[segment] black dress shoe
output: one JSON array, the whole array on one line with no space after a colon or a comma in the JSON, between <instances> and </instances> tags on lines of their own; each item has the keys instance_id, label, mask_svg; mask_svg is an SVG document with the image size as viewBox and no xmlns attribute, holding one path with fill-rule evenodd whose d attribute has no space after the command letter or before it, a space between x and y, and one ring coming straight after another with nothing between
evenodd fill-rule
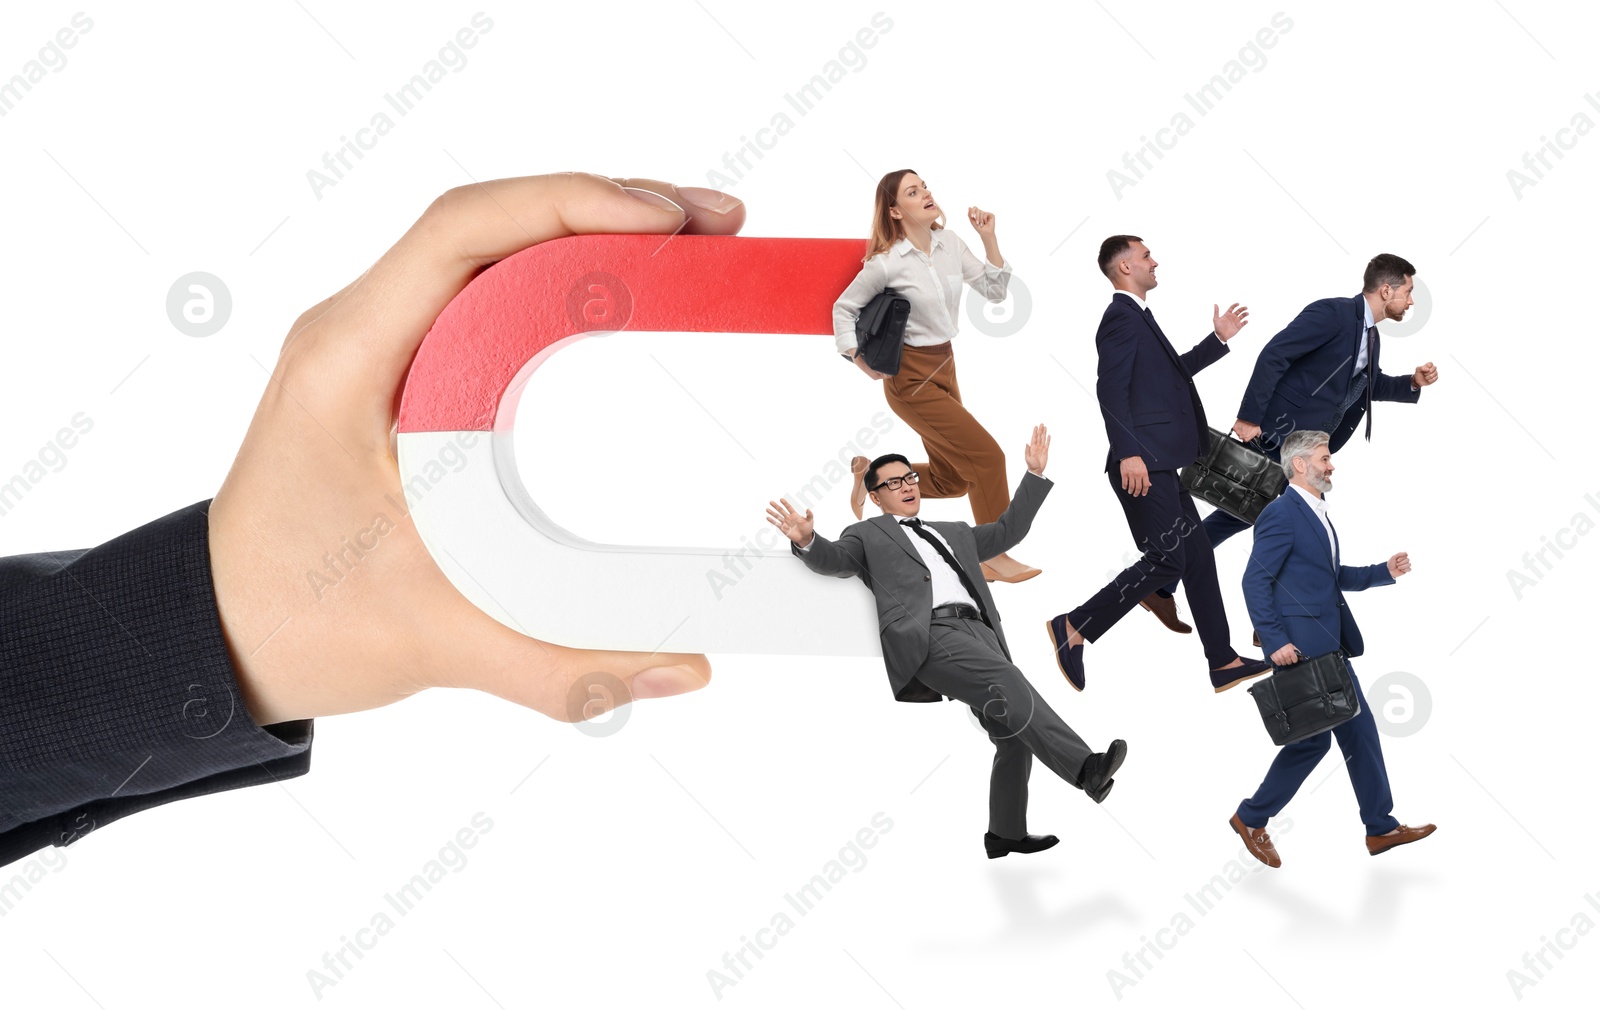
<instances>
[{"instance_id":1,"label":"black dress shoe","mask_svg":"<svg viewBox=\"0 0 1600 1010\"><path fill-rule=\"evenodd\" d=\"M1104 793L1109 791L1110 781L1125 759L1128 748L1124 740L1118 739L1112 741L1106 752L1091 754L1085 761L1079 777L1080 787L1099 803L1104 797Z\"/></svg>"},{"instance_id":2,"label":"black dress shoe","mask_svg":"<svg viewBox=\"0 0 1600 1010\"><path fill-rule=\"evenodd\" d=\"M1003 838L991 832L985 832L984 843L987 854L990 859L999 858L1014 852L1024 854L1029 854L1047 849L1059 843L1057 836L1027 834L1021 839L1015 840Z\"/></svg>"},{"instance_id":3,"label":"black dress shoe","mask_svg":"<svg viewBox=\"0 0 1600 1010\"><path fill-rule=\"evenodd\" d=\"M1242 661L1240 666L1210 671L1210 675L1215 693L1222 693L1244 681L1272 672L1274 665L1268 661L1240 657Z\"/></svg>"},{"instance_id":4,"label":"black dress shoe","mask_svg":"<svg viewBox=\"0 0 1600 1010\"><path fill-rule=\"evenodd\" d=\"M1101 787L1097 790L1089 793L1091 799L1098 804L1103 802L1110 792L1114 784L1115 779L1107 779Z\"/></svg>"}]
</instances>

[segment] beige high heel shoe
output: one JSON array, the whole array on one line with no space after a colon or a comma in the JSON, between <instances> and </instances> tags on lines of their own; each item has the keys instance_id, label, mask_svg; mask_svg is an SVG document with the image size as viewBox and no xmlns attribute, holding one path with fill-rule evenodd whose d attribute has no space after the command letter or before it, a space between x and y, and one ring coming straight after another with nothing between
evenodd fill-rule
<instances>
[{"instance_id":1,"label":"beige high heel shoe","mask_svg":"<svg viewBox=\"0 0 1600 1010\"><path fill-rule=\"evenodd\" d=\"M1023 582L1040 574L1042 570L1017 561L1005 552L980 564L985 580L991 582L997 581L1011 583Z\"/></svg>"},{"instance_id":2,"label":"beige high heel shoe","mask_svg":"<svg viewBox=\"0 0 1600 1010\"><path fill-rule=\"evenodd\" d=\"M850 505L856 519L861 521L867 494L864 483L864 473L871 460L864 456L854 456L851 461L851 470L854 478L851 492Z\"/></svg>"}]
</instances>

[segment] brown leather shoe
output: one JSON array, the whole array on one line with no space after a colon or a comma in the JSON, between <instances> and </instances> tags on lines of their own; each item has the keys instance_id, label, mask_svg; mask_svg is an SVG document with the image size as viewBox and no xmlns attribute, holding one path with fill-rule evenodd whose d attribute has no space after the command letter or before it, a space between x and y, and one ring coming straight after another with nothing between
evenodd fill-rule
<instances>
[{"instance_id":1,"label":"brown leather shoe","mask_svg":"<svg viewBox=\"0 0 1600 1010\"><path fill-rule=\"evenodd\" d=\"M1178 619L1175 597L1164 597L1157 593L1152 593L1139 602L1141 606L1155 615L1168 629L1181 634L1192 633L1192 627Z\"/></svg>"},{"instance_id":2,"label":"brown leather shoe","mask_svg":"<svg viewBox=\"0 0 1600 1010\"><path fill-rule=\"evenodd\" d=\"M850 500L851 509L856 519L862 520L864 504L867 498L867 491L864 484L864 474L871 460L864 456L854 456L851 462L851 470L854 477Z\"/></svg>"},{"instance_id":3,"label":"brown leather shoe","mask_svg":"<svg viewBox=\"0 0 1600 1010\"><path fill-rule=\"evenodd\" d=\"M1256 858L1269 867L1276 868L1281 867L1281 861L1265 828L1251 828L1243 824L1236 812L1231 818L1229 824L1243 839L1246 849Z\"/></svg>"},{"instance_id":4,"label":"brown leather shoe","mask_svg":"<svg viewBox=\"0 0 1600 1010\"><path fill-rule=\"evenodd\" d=\"M1261 648L1262 644L1258 634L1253 628L1252 633L1252 645L1257 648Z\"/></svg>"},{"instance_id":5,"label":"brown leather shoe","mask_svg":"<svg viewBox=\"0 0 1600 1010\"><path fill-rule=\"evenodd\" d=\"M980 563L981 570L987 582L997 581L1011 583L1020 583L1041 574L1041 570L1012 559L1008 554L1003 553Z\"/></svg>"},{"instance_id":6,"label":"brown leather shoe","mask_svg":"<svg viewBox=\"0 0 1600 1010\"><path fill-rule=\"evenodd\" d=\"M1416 827L1401 825L1389 833L1377 836L1366 836L1366 845L1370 855L1375 856L1395 847L1426 838L1437 829L1432 823Z\"/></svg>"}]
</instances>

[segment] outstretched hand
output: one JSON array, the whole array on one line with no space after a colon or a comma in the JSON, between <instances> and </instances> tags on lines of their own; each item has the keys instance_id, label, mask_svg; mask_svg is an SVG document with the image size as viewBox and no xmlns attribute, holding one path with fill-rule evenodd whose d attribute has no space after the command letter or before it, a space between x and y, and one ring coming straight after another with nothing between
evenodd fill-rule
<instances>
[{"instance_id":1,"label":"outstretched hand","mask_svg":"<svg viewBox=\"0 0 1600 1010\"><path fill-rule=\"evenodd\" d=\"M784 498L781 503L769 501L768 521L775 526L789 539L798 546L804 547L810 542L814 534L813 514L808 508L802 517Z\"/></svg>"},{"instance_id":2,"label":"outstretched hand","mask_svg":"<svg viewBox=\"0 0 1600 1010\"><path fill-rule=\"evenodd\" d=\"M1390 576L1396 578L1411 571L1411 564L1407 552L1399 552L1388 559L1387 566Z\"/></svg>"},{"instance_id":3,"label":"outstretched hand","mask_svg":"<svg viewBox=\"0 0 1600 1010\"><path fill-rule=\"evenodd\" d=\"M1046 465L1050 440L1046 427L1042 423L1035 426L1030 442L1025 446L1025 461L1030 472L1041 476Z\"/></svg>"},{"instance_id":4,"label":"outstretched hand","mask_svg":"<svg viewBox=\"0 0 1600 1010\"><path fill-rule=\"evenodd\" d=\"M733 234L744 224L744 204L721 193L644 179L609 179L583 172L481 182L444 192L370 269L294 321L231 470L208 510L211 565L222 628L249 715L260 725L378 707L435 686L476 688L569 722L597 715L583 683L601 675L618 684L614 702L678 694L705 686L711 669L702 655L580 650L535 640L503 625L463 597L435 564L411 520L393 505L405 496L391 439L399 393L418 346L441 310L484 268L533 244L584 233ZM313 591L306 576L348 540L364 536L376 543L336 584ZM583 580L579 571L530 573L532 578Z\"/></svg>"},{"instance_id":5,"label":"outstretched hand","mask_svg":"<svg viewBox=\"0 0 1600 1010\"><path fill-rule=\"evenodd\" d=\"M1218 306L1214 303L1214 315L1213 319L1214 331L1218 338L1225 342L1238 333L1248 321L1248 309L1234 302L1225 314L1218 311Z\"/></svg>"}]
</instances>

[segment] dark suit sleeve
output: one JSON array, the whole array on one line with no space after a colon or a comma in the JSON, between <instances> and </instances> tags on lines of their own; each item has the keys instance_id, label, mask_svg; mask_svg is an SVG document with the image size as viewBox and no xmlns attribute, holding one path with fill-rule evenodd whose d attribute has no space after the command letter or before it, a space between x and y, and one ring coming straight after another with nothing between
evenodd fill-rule
<instances>
[{"instance_id":1,"label":"dark suit sleeve","mask_svg":"<svg viewBox=\"0 0 1600 1010\"><path fill-rule=\"evenodd\" d=\"M309 768L312 726L309 720L261 727L246 712L220 623L210 568L207 512L210 502L203 500L91 549L0 558L0 708L6 727L0 738L0 866L49 845L64 845L129 814L179 799L303 775Z\"/></svg>"},{"instance_id":2,"label":"dark suit sleeve","mask_svg":"<svg viewBox=\"0 0 1600 1010\"><path fill-rule=\"evenodd\" d=\"M791 541L791 552L802 560L812 572L843 578L860 577L866 580L865 547L858 533L853 525L841 533L839 541L831 541L819 534L814 534L811 543L805 551Z\"/></svg>"},{"instance_id":3,"label":"dark suit sleeve","mask_svg":"<svg viewBox=\"0 0 1600 1010\"><path fill-rule=\"evenodd\" d=\"M1340 591L1360 591L1374 586L1392 584L1397 580L1389 573L1387 561L1373 565L1365 566L1340 566L1338 574L1338 583Z\"/></svg>"},{"instance_id":4,"label":"dark suit sleeve","mask_svg":"<svg viewBox=\"0 0 1600 1010\"><path fill-rule=\"evenodd\" d=\"M1096 394L1104 420L1113 459L1149 455L1135 436L1131 405L1131 391L1137 347L1138 327L1143 327L1143 319L1136 319L1133 313L1108 309L1095 336L1098 359Z\"/></svg>"},{"instance_id":5,"label":"dark suit sleeve","mask_svg":"<svg viewBox=\"0 0 1600 1010\"><path fill-rule=\"evenodd\" d=\"M1213 332L1209 334L1187 352L1179 356L1180 360L1191 376L1219 360L1229 352L1230 347Z\"/></svg>"},{"instance_id":6,"label":"dark suit sleeve","mask_svg":"<svg viewBox=\"0 0 1600 1010\"><path fill-rule=\"evenodd\" d=\"M1237 418L1253 424L1264 425L1266 411L1278 384L1286 370L1297 360L1338 336L1339 322L1336 299L1309 304L1290 324L1268 341L1257 358L1250 381L1238 411Z\"/></svg>"},{"instance_id":7,"label":"dark suit sleeve","mask_svg":"<svg viewBox=\"0 0 1600 1010\"><path fill-rule=\"evenodd\" d=\"M1269 656L1290 643L1287 629L1274 604L1274 587L1293 547L1293 532L1292 517L1287 509L1269 507L1264 509L1254 527L1254 543L1241 581L1248 613L1261 642L1264 653Z\"/></svg>"},{"instance_id":8,"label":"dark suit sleeve","mask_svg":"<svg viewBox=\"0 0 1600 1010\"><path fill-rule=\"evenodd\" d=\"M1379 372L1373 392L1373 400L1408 402L1419 402L1421 390L1412 388L1412 375L1392 376Z\"/></svg>"},{"instance_id":9,"label":"dark suit sleeve","mask_svg":"<svg viewBox=\"0 0 1600 1010\"><path fill-rule=\"evenodd\" d=\"M1035 514L1053 485L1051 480L1026 471L1007 509L994 522L972 527L979 559L986 560L1008 551L1022 541L1028 532Z\"/></svg>"}]
</instances>

